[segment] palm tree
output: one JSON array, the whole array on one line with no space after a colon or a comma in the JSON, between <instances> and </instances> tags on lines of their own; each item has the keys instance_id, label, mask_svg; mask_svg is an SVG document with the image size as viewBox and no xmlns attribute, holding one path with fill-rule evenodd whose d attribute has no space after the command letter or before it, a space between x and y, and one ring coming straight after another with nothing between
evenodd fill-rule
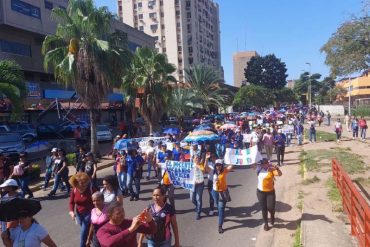
<instances>
[{"instance_id":1,"label":"palm tree","mask_svg":"<svg viewBox=\"0 0 370 247\"><path fill-rule=\"evenodd\" d=\"M26 87L24 82L23 73L20 66L16 62L7 60L2 60L4 61L0 61L0 98L5 97L9 99L12 105L12 118L14 119L19 117L19 114L22 110L22 96L24 96L26 92Z\"/></svg>"},{"instance_id":2,"label":"palm tree","mask_svg":"<svg viewBox=\"0 0 370 247\"><path fill-rule=\"evenodd\" d=\"M67 87L72 86L82 101L87 107L89 111L91 128L91 151L95 154L97 150L96 127L96 110L100 107L101 103L105 100L115 81L122 76L124 66L127 62L126 36L121 32L111 32L111 24L114 19L113 16L106 7L96 8L92 0L70 0L67 9L55 8L52 11L51 17L59 22L55 35L47 35L43 43L42 50L44 56L44 67L47 71L50 65L54 70L54 75L57 81L63 84Z\"/></svg>"},{"instance_id":3,"label":"palm tree","mask_svg":"<svg viewBox=\"0 0 370 247\"><path fill-rule=\"evenodd\" d=\"M220 76L214 69L205 65L196 65L186 70L186 81L189 85L191 89L195 94L199 98L203 99L203 103L204 107L208 112L211 107L223 108L228 100L230 93L226 90L221 88L220 85L224 83L223 79Z\"/></svg>"},{"instance_id":4,"label":"palm tree","mask_svg":"<svg viewBox=\"0 0 370 247\"><path fill-rule=\"evenodd\" d=\"M181 88L175 88L172 93L168 106L168 112L178 118L181 127L183 123L183 120L182 122L184 116L188 116L194 112L195 110L203 108L202 99L198 98L195 94L191 89Z\"/></svg>"},{"instance_id":5,"label":"palm tree","mask_svg":"<svg viewBox=\"0 0 370 247\"><path fill-rule=\"evenodd\" d=\"M176 70L174 65L168 63L166 55L158 53L150 48L145 47L143 48L137 48L137 49L126 75L123 77L122 88L126 95L126 100L133 102L135 99L139 101L137 105L140 113L148 125L150 133L156 128L162 115L166 108L168 100L171 94L172 87L171 82L175 84L176 80L171 74Z\"/></svg>"}]
</instances>

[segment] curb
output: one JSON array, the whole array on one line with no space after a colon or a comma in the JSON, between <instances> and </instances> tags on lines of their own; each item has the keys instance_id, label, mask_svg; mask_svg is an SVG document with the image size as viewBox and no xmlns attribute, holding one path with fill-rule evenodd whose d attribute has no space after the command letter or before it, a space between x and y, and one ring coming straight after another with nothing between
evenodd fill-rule
<instances>
[{"instance_id":1,"label":"curb","mask_svg":"<svg viewBox=\"0 0 370 247\"><path fill-rule=\"evenodd\" d=\"M43 181L41 181L39 182L35 185L36 186L30 187L30 189L33 193L34 192L41 190L43 186ZM107 168L113 165L114 163L114 161L112 161L100 166L98 166L97 171ZM51 181L50 179L49 185L50 187L54 185L54 179L52 179ZM72 174L67 177L69 178L71 177L75 174Z\"/></svg>"}]
</instances>

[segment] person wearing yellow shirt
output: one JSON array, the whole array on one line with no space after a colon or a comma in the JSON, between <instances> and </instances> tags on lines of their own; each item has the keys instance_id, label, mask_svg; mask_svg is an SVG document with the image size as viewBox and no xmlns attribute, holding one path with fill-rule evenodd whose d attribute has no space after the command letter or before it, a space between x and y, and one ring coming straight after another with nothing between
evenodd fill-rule
<instances>
[{"instance_id":1,"label":"person wearing yellow shirt","mask_svg":"<svg viewBox=\"0 0 370 247\"><path fill-rule=\"evenodd\" d=\"M218 208L218 231L221 235L224 231L222 227L224 220L224 215L226 204L227 202L231 201L231 199L228 191L227 178L228 173L233 170L233 166L231 165L225 167L224 165L224 161L221 159L217 159L215 162L215 168L213 176L213 186L212 195L216 204Z\"/></svg>"},{"instance_id":2,"label":"person wearing yellow shirt","mask_svg":"<svg viewBox=\"0 0 370 247\"><path fill-rule=\"evenodd\" d=\"M267 231L269 230L268 219L268 212L270 212L271 220L271 225L274 226L275 216L275 212L276 196L274 186L274 177L283 175L278 166L274 166L270 163L268 159L263 158L259 165L253 167L258 170L257 171L258 182L257 187L257 196L261 209L264 222L264 230Z\"/></svg>"}]
</instances>

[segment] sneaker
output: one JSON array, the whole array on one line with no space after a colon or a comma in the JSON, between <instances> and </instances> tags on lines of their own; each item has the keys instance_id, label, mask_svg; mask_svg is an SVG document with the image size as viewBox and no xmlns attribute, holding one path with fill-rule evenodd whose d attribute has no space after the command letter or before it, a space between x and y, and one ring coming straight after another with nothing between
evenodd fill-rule
<instances>
[{"instance_id":1,"label":"sneaker","mask_svg":"<svg viewBox=\"0 0 370 247\"><path fill-rule=\"evenodd\" d=\"M267 223L265 224L264 225L264 230L267 231L269 230L269 227Z\"/></svg>"},{"instance_id":2,"label":"sneaker","mask_svg":"<svg viewBox=\"0 0 370 247\"><path fill-rule=\"evenodd\" d=\"M212 210L210 211L209 212L209 216L213 216L214 215L214 211Z\"/></svg>"},{"instance_id":3,"label":"sneaker","mask_svg":"<svg viewBox=\"0 0 370 247\"><path fill-rule=\"evenodd\" d=\"M137 201L140 199L137 197L136 197L132 200Z\"/></svg>"},{"instance_id":4,"label":"sneaker","mask_svg":"<svg viewBox=\"0 0 370 247\"><path fill-rule=\"evenodd\" d=\"M225 233L224 232L224 228L223 230L222 226L219 226L218 230L219 234Z\"/></svg>"},{"instance_id":5,"label":"sneaker","mask_svg":"<svg viewBox=\"0 0 370 247\"><path fill-rule=\"evenodd\" d=\"M131 196L129 200L132 201L135 199L132 197Z\"/></svg>"},{"instance_id":6,"label":"sneaker","mask_svg":"<svg viewBox=\"0 0 370 247\"><path fill-rule=\"evenodd\" d=\"M271 225L274 226L275 220L275 218L271 218Z\"/></svg>"},{"instance_id":7,"label":"sneaker","mask_svg":"<svg viewBox=\"0 0 370 247\"><path fill-rule=\"evenodd\" d=\"M150 179L149 175L148 177L147 175L146 180L149 181Z\"/></svg>"},{"instance_id":8,"label":"sneaker","mask_svg":"<svg viewBox=\"0 0 370 247\"><path fill-rule=\"evenodd\" d=\"M26 198L29 199L34 198L34 196L35 195L31 194Z\"/></svg>"},{"instance_id":9,"label":"sneaker","mask_svg":"<svg viewBox=\"0 0 370 247\"><path fill-rule=\"evenodd\" d=\"M200 220L201 218L202 217L198 214L197 213L196 220Z\"/></svg>"}]
</instances>

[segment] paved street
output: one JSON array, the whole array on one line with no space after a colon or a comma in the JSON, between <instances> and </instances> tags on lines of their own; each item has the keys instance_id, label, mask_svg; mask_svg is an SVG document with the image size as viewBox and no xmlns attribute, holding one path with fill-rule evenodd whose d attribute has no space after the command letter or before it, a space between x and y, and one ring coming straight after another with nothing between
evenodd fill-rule
<instances>
[{"instance_id":1,"label":"paved street","mask_svg":"<svg viewBox=\"0 0 370 247\"><path fill-rule=\"evenodd\" d=\"M261 213L258 209L257 200L255 193L256 183L256 176L254 170L242 168L236 168L234 173L229 173L228 182L232 199L232 202L228 203L226 211L226 219L224 225L225 233L221 235L217 233L217 216L209 217L204 213L208 213L209 203L208 193L205 189L203 199L204 215L200 221L195 220L194 206L189 199L189 194L186 190L180 189L176 189L176 202L178 222L180 231L180 240L181 246L233 246L237 247L254 246L258 232L262 223L261 217ZM43 209L36 217L39 222L46 227L58 246L70 247L77 246L79 241L79 228L70 218L68 214L68 198L65 196L57 196L53 200L43 197L42 205ZM142 200L135 202L131 202L125 197L124 206L127 217L130 218L137 214L150 203L152 189L156 186L153 180L149 182L142 180ZM109 168L99 171L99 177L112 173L112 169ZM35 195L39 197L45 196L48 192L37 192Z\"/></svg>"}]
</instances>

